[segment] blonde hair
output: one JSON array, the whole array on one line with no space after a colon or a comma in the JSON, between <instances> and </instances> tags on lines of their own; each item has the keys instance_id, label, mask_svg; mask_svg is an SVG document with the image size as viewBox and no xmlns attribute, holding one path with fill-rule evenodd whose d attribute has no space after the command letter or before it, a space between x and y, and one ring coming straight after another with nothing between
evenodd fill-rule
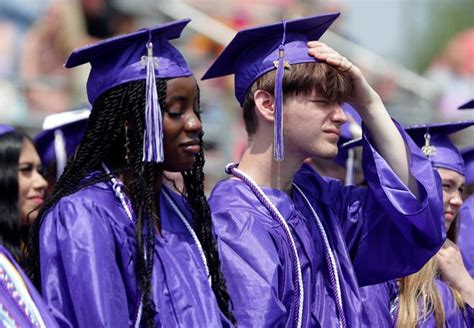
<instances>
[{"instance_id":1,"label":"blonde hair","mask_svg":"<svg viewBox=\"0 0 474 328\"><path fill-rule=\"evenodd\" d=\"M433 313L436 324L436 328L445 328L445 313L443 303L437 288L435 280L439 275L438 260L434 256L421 270L414 274L404 277L399 280L399 307L396 325L399 328L415 328L419 320L425 320ZM458 307L464 310L464 303L459 292L448 285Z\"/></svg>"}]
</instances>

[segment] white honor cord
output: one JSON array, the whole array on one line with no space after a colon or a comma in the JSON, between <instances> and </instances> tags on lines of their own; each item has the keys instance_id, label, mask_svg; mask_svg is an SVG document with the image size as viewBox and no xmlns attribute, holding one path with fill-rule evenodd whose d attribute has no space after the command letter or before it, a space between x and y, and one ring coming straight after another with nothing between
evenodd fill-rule
<instances>
[{"instance_id":1,"label":"white honor cord","mask_svg":"<svg viewBox=\"0 0 474 328\"><path fill-rule=\"evenodd\" d=\"M334 272L336 285L336 292L338 296L342 307L342 298L338 272L334 255L330 246L327 235L324 229L324 227L320 221L318 216L314 209L311 205L305 194L302 191L295 183L292 184L295 188L303 197L307 205L310 209L321 232L322 237L328 251L328 252Z\"/></svg>"},{"instance_id":2,"label":"white honor cord","mask_svg":"<svg viewBox=\"0 0 474 328\"><path fill-rule=\"evenodd\" d=\"M191 235L198 248L201 257L204 264L206 273L208 278L209 285L212 287L211 279L208 266L206 257L202 248L202 246L196 234L187 220L184 215L179 208L174 202L166 189L162 188L163 193L166 199L174 211L178 216L185 226Z\"/></svg>"},{"instance_id":3,"label":"white honor cord","mask_svg":"<svg viewBox=\"0 0 474 328\"><path fill-rule=\"evenodd\" d=\"M300 291L299 300L299 308L297 320L296 327L302 327L303 306L304 300L304 291L301 267L297 251L295 242L288 225L286 221L280 212L263 191L249 176L242 171L235 168L233 169L250 181L253 185L253 186L265 200L266 200L268 204L277 215L279 220L283 227L287 231L288 237L289 235L290 246L295 255L296 266L297 276L297 280Z\"/></svg>"}]
</instances>

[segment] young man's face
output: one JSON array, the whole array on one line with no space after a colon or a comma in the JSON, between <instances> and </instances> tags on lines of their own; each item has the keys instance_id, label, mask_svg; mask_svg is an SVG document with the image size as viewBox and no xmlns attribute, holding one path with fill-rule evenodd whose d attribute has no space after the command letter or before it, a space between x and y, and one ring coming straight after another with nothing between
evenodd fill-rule
<instances>
[{"instance_id":1,"label":"young man's face","mask_svg":"<svg viewBox=\"0 0 474 328\"><path fill-rule=\"evenodd\" d=\"M284 115L285 157L290 156L296 156L296 158L316 157L328 159L336 156L338 151L337 144L340 134L340 127L347 119L346 115L339 104L335 103L329 103L322 97L315 93L308 95L301 95L287 98L284 105Z\"/></svg>"}]
</instances>

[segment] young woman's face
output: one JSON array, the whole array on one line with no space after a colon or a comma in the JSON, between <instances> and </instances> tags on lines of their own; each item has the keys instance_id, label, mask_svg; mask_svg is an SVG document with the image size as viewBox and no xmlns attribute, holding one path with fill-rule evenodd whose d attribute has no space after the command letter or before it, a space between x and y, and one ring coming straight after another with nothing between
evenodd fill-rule
<instances>
[{"instance_id":1,"label":"young woman's face","mask_svg":"<svg viewBox=\"0 0 474 328\"><path fill-rule=\"evenodd\" d=\"M444 217L445 217L446 228L448 229L456 217L460 208L463 203L462 196L464 185L465 178L460 174L454 171L448 169L438 168L438 171L442 180L443 194Z\"/></svg>"},{"instance_id":2,"label":"young woman's face","mask_svg":"<svg viewBox=\"0 0 474 328\"><path fill-rule=\"evenodd\" d=\"M20 214L20 226L28 226L36 219L37 211L32 212L36 208L43 203L46 189L47 187L47 183L41 174L41 161L36 150L33 145L28 139L24 139L19 159L18 168L19 195L18 202ZM27 216L31 211L31 215Z\"/></svg>"},{"instance_id":3,"label":"young woman's face","mask_svg":"<svg viewBox=\"0 0 474 328\"><path fill-rule=\"evenodd\" d=\"M199 111L198 104L198 95L197 84L193 76L171 79L167 83L166 105L163 111L163 132L164 154L164 169L170 171L176 172L190 169L194 163L195 157L199 152L200 148L199 144L202 131L202 125L200 120L197 115Z\"/></svg>"}]
</instances>

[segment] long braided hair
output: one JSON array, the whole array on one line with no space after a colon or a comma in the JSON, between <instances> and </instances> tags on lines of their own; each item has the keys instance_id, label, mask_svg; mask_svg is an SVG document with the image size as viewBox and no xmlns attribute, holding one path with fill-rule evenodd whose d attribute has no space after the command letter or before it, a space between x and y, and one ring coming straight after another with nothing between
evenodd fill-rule
<instances>
[{"instance_id":1,"label":"long braided hair","mask_svg":"<svg viewBox=\"0 0 474 328\"><path fill-rule=\"evenodd\" d=\"M217 300L219 307L223 313L232 323L236 324L236 320L230 308L230 298L226 288L225 280L220 268L221 266L216 241L213 235L211 213L204 190L204 182L205 178L203 169L205 162L203 148L203 140L201 135L200 142L200 151L195 158L195 162L193 166L190 170L182 172L189 207L193 214L193 228L201 244L207 260L211 277L212 288ZM201 119L199 113L198 114L199 119Z\"/></svg>"},{"instance_id":2,"label":"long braided hair","mask_svg":"<svg viewBox=\"0 0 474 328\"><path fill-rule=\"evenodd\" d=\"M136 229L137 249L135 270L139 287L143 295L143 315L147 326L155 326L154 318L157 311L152 297L151 282L153 267L153 257L155 245L155 229L160 227L159 217L153 216L153 203L158 204L155 212L159 214L159 204L156 200L156 196L159 192L163 169L162 164L142 162L143 137L144 133L145 81L135 81L123 84L108 91L95 102L83 139L74 157L67 165L63 174L55 187L52 197L44 204L32 229L28 250L29 276L40 290L39 233L44 216L62 197L72 194L85 187L110 178L104 173L88 177L90 173L99 170L102 162L106 163L116 175L126 171L131 172L132 177L128 188L131 201L137 220ZM191 171L184 173L186 188L194 218L194 227L210 264L211 277L215 294L221 309L230 320L234 321L232 314L228 309L229 298L222 275L215 242L212 235L210 213L204 193L202 167L205 160L201 151ZM166 91L166 80L157 78L157 86L161 109L165 107ZM136 132L126 138L124 128L125 120L132 120L136 125ZM125 139L129 144L125 151ZM145 258L145 253L150 255Z\"/></svg>"},{"instance_id":3,"label":"long braided hair","mask_svg":"<svg viewBox=\"0 0 474 328\"><path fill-rule=\"evenodd\" d=\"M92 184L111 179L105 173L97 174L90 178L91 173L101 169L101 162L106 163L116 175L126 171L131 172L131 181L128 187L131 201L137 220L136 230L137 244L136 265L135 269L138 285L143 295L143 314L148 326L154 326L155 307L153 303L151 289L151 273L153 265L153 256L148 256L146 261L143 254L153 254L154 246L154 234L152 208L154 193L155 180L160 179L159 173L161 169L159 164L141 162L142 148L142 138L144 129L145 85L144 81L135 81L120 85L108 91L96 101L93 107L83 139L76 153L68 163L63 174L58 181L51 197L44 204L32 228L28 250L28 272L36 287L41 291L40 276L39 233L45 214L62 198ZM124 147L125 141L124 125L126 120L132 120L136 125L136 133L129 141L128 161L124 161L125 153ZM166 84L166 81L157 80L158 85Z\"/></svg>"}]
</instances>

